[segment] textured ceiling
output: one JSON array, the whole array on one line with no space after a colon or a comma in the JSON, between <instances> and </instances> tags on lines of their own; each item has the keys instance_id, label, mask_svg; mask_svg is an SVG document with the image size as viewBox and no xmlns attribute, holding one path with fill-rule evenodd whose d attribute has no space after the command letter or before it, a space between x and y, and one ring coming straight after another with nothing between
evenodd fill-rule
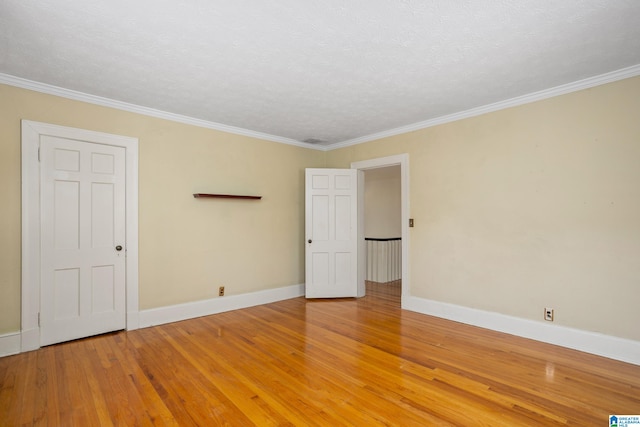
<instances>
[{"instance_id":1,"label":"textured ceiling","mask_svg":"<svg viewBox=\"0 0 640 427\"><path fill-rule=\"evenodd\" d=\"M517 97L640 64L640 0L386 0L318 1L288 0L180 1L158 0L0 0L0 73L101 97L296 141L320 140L327 144L348 141Z\"/></svg>"}]
</instances>

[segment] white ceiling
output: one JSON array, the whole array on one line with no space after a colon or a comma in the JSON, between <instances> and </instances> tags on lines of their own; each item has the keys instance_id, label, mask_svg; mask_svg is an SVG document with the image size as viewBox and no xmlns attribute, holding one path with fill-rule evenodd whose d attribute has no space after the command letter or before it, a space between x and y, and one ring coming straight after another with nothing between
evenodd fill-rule
<instances>
[{"instance_id":1,"label":"white ceiling","mask_svg":"<svg viewBox=\"0 0 640 427\"><path fill-rule=\"evenodd\" d=\"M640 0L330 0L320 1L286 0L183 1L159 0L0 0L0 72L6 78L14 77L200 120L211 126L252 133L283 142L322 140L327 145L353 141L585 79L640 64Z\"/></svg>"}]
</instances>

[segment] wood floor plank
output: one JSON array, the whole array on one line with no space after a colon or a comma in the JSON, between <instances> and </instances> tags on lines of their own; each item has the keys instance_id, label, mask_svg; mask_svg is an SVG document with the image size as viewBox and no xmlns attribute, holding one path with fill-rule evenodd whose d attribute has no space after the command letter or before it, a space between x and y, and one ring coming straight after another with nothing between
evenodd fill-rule
<instances>
[{"instance_id":1,"label":"wood floor plank","mask_svg":"<svg viewBox=\"0 0 640 427\"><path fill-rule=\"evenodd\" d=\"M399 309L400 282L390 285L368 283L367 296L359 299L317 300L294 299L135 331L113 333L43 348L36 351L0 359L0 426L211 426L328 426L348 425L453 426L606 426L609 414L640 414L640 366L621 362Z\"/></svg>"},{"instance_id":2,"label":"wood floor plank","mask_svg":"<svg viewBox=\"0 0 640 427\"><path fill-rule=\"evenodd\" d=\"M256 334L260 330L254 326L250 332L252 337L237 340L226 341L218 350L222 360L233 360L235 355L243 355L232 365L228 365L229 369L233 371L235 377L243 380L256 396L285 412L287 412L298 419L291 420L297 425L306 424L322 425L327 423L322 421L327 411L331 412L331 406L327 407L318 404L312 399L301 400L298 392L301 388L295 382L295 378L287 375L283 372L278 372L277 361L272 355L275 351L273 347L268 353L261 352ZM362 417L362 413L354 413L353 418ZM243 367L241 371L234 366L239 364ZM232 337L237 336L227 332L227 336ZM310 421L309 417L310 413L314 415ZM321 388L322 392L326 394L326 390ZM327 394L326 399L332 396Z\"/></svg>"}]
</instances>

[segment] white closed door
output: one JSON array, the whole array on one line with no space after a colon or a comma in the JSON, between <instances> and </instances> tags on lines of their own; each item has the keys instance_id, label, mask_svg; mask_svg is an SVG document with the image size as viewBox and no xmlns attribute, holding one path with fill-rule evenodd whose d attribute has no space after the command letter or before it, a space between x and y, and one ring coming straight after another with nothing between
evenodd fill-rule
<instances>
[{"instance_id":1,"label":"white closed door","mask_svg":"<svg viewBox=\"0 0 640 427\"><path fill-rule=\"evenodd\" d=\"M125 328L125 262L125 148L52 136L42 136L40 141L41 235L40 344L47 345Z\"/></svg>"},{"instance_id":2,"label":"white closed door","mask_svg":"<svg viewBox=\"0 0 640 427\"><path fill-rule=\"evenodd\" d=\"M353 169L306 169L305 194L306 217L305 228L306 249L305 258L306 269L305 278L305 294L307 298L322 298L353 297L357 296L358 251L357 238L357 171Z\"/></svg>"}]
</instances>

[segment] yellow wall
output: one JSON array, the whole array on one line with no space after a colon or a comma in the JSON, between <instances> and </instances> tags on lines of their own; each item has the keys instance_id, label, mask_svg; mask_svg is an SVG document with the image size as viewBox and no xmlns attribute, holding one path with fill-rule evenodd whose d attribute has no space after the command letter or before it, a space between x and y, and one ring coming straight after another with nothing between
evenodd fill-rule
<instances>
[{"instance_id":1,"label":"yellow wall","mask_svg":"<svg viewBox=\"0 0 640 427\"><path fill-rule=\"evenodd\" d=\"M368 238L392 238L401 237L402 233L401 208L401 189L400 166L384 167L365 171L364 208L364 236Z\"/></svg>"},{"instance_id":2,"label":"yellow wall","mask_svg":"<svg viewBox=\"0 0 640 427\"><path fill-rule=\"evenodd\" d=\"M350 162L409 152L411 218L415 218L415 228L410 229L411 295L418 297L540 321L544 307L554 307L556 317L555 324L636 340L640 339L640 189L640 78L633 78L501 111L333 151L327 153L327 167L349 167Z\"/></svg>"},{"instance_id":3,"label":"yellow wall","mask_svg":"<svg viewBox=\"0 0 640 427\"><path fill-rule=\"evenodd\" d=\"M2 189L0 207L0 334L18 331L20 327L20 229L21 225L20 192L20 120L24 119L135 137L139 138L139 285L140 310L216 297L218 286L225 285L227 295L231 295L304 283L304 168L325 166L325 153L317 151L201 128L0 85L0 183ZM193 199L194 192L209 192L262 195L261 201L206 199Z\"/></svg>"},{"instance_id":4,"label":"yellow wall","mask_svg":"<svg viewBox=\"0 0 640 427\"><path fill-rule=\"evenodd\" d=\"M140 138L140 309L146 309L214 297L218 286L226 285L228 295L304 283L303 191L305 167L349 167L350 162L409 152L411 216L417 223L410 231L411 295L541 321L544 306L556 308L556 324L640 341L640 261L640 119L640 78L633 78L530 104L325 153L209 130L0 85L0 293L0 334L20 330L20 118ZM191 193L208 191L263 195L262 201L195 200Z\"/></svg>"}]
</instances>

